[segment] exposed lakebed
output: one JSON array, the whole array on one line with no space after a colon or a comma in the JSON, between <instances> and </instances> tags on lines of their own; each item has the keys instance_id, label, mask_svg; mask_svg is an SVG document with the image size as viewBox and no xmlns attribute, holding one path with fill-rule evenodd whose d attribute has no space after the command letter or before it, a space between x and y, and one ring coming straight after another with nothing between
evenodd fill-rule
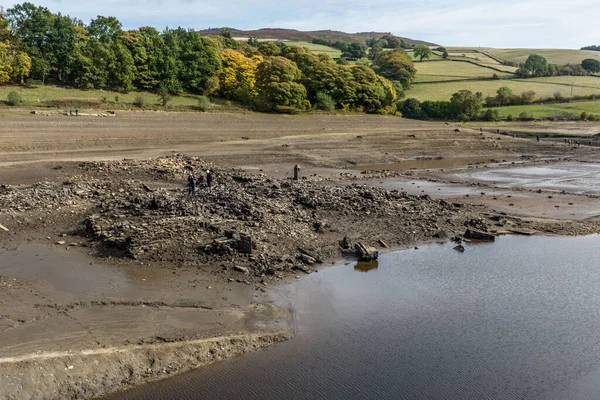
<instances>
[{"instance_id":1,"label":"exposed lakebed","mask_svg":"<svg viewBox=\"0 0 600 400\"><path fill-rule=\"evenodd\" d=\"M503 237L493 244L467 244L465 253L454 252L451 243L382 255L378 265L354 267L354 263L323 269L282 290L279 296L294 308L297 333L292 340L267 350L118 395L117 399L325 398L330 399L366 398L489 399L562 399L597 398L600 392L597 378L600 374L600 269L600 236L573 238L539 237Z\"/></svg>"}]
</instances>

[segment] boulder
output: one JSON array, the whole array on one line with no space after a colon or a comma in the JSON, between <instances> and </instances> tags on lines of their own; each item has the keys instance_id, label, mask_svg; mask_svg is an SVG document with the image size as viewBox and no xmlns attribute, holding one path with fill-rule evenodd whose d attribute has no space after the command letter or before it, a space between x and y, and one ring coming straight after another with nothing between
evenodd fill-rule
<instances>
[{"instance_id":1,"label":"boulder","mask_svg":"<svg viewBox=\"0 0 600 400\"><path fill-rule=\"evenodd\" d=\"M358 242L360 243L355 244L355 250L357 258L361 261L372 261L377 259L379 254L377 249L373 247L366 246L362 243Z\"/></svg>"},{"instance_id":2,"label":"boulder","mask_svg":"<svg viewBox=\"0 0 600 400\"><path fill-rule=\"evenodd\" d=\"M495 236L491 234L479 231L471 230L472 229L467 229L464 235L463 235L465 239L468 239L482 241L488 241L492 242L495 241Z\"/></svg>"},{"instance_id":3,"label":"boulder","mask_svg":"<svg viewBox=\"0 0 600 400\"><path fill-rule=\"evenodd\" d=\"M238 252L242 253L243 254L251 254L252 252L252 239L250 235L242 234L241 233L238 243Z\"/></svg>"}]
</instances>

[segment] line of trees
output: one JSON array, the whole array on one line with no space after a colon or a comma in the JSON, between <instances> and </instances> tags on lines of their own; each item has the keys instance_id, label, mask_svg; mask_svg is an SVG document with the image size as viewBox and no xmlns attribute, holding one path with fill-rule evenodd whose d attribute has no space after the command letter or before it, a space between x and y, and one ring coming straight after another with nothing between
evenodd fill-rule
<instances>
[{"instance_id":1,"label":"line of trees","mask_svg":"<svg viewBox=\"0 0 600 400\"><path fill-rule=\"evenodd\" d=\"M229 32L224 31L218 36L201 37L197 32L180 28L158 31L150 26L132 30L124 30L117 18L99 16L86 24L76 18L52 13L46 8L23 2L0 14L0 82L19 82L28 77L30 83L51 83L87 89L98 88L122 91L145 90L161 93L161 97L185 92L210 96L220 96L263 111L308 108L361 110L367 112L395 112L395 102L412 83L416 72L410 56L399 47L378 55L371 65L340 65L327 55L311 53L307 48L287 46L283 43L260 43L253 38L243 43L234 40ZM348 58L358 59L366 56L366 47L358 43L344 44L345 51L357 53Z\"/></svg>"},{"instance_id":2,"label":"line of trees","mask_svg":"<svg viewBox=\"0 0 600 400\"><path fill-rule=\"evenodd\" d=\"M584 59L581 64L568 64L561 66L548 62L546 58L537 54L531 54L527 59L525 63L519 64L519 68L515 73L517 77L521 78L540 77L563 76L583 76L592 73L600 72L600 62L594 59Z\"/></svg>"},{"instance_id":3,"label":"line of trees","mask_svg":"<svg viewBox=\"0 0 600 400\"><path fill-rule=\"evenodd\" d=\"M403 117L413 119L425 119L456 120L467 121L476 119L495 120L498 115L497 110L487 110L481 115L483 99L483 94L480 92L474 93L468 90L460 90L452 95L450 101L427 101L421 102L416 99L412 98L407 99L398 103L397 108L402 114Z\"/></svg>"},{"instance_id":4,"label":"line of trees","mask_svg":"<svg viewBox=\"0 0 600 400\"><path fill-rule=\"evenodd\" d=\"M596 45L592 45L590 46L582 47L581 50L600 51L600 46Z\"/></svg>"}]
</instances>

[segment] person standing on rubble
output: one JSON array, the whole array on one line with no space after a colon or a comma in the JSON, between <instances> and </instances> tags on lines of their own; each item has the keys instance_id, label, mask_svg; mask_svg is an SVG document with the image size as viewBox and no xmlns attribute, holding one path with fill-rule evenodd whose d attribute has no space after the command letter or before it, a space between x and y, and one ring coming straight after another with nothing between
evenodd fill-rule
<instances>
[{"instance_id":1,"label":"person standing on rubble","mask_svg":"<svg viewBox=\"0 0 600 400\"><path fill-rule=\"evenodd\" d=\"M207 170L206 173L206 179L208 188L211 188L213 178L212 173L210 170Z\"/></svg>"},{"instance_id":2,"label":"person standing on rubble","mask_svg":"<svg viewBox=\"0 0 600 400\"><path fill-rule=\"evenodd\" d=\"M187 179L188 183L188 195L193 196L196 194L196 186L197 180L193 172L190 172L190 173Z\"/></svg>"}]
</instances>

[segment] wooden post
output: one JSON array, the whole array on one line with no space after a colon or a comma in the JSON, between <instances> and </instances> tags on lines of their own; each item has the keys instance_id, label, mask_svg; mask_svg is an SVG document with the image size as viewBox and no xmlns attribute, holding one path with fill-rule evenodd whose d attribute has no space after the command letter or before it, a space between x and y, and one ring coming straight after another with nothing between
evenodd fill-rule
<instances>
[{"instance_id":1,"label":"wooden post","mask_svg":"<svg viewBox=\"0 0 600 400\"><path fill-rule=\"evenodd\" d=\"M294 168L294 176L293 180L297 181L298 180L299 180L300 169L299 165L295 165Z\"/></svg>"}]
</instances>

